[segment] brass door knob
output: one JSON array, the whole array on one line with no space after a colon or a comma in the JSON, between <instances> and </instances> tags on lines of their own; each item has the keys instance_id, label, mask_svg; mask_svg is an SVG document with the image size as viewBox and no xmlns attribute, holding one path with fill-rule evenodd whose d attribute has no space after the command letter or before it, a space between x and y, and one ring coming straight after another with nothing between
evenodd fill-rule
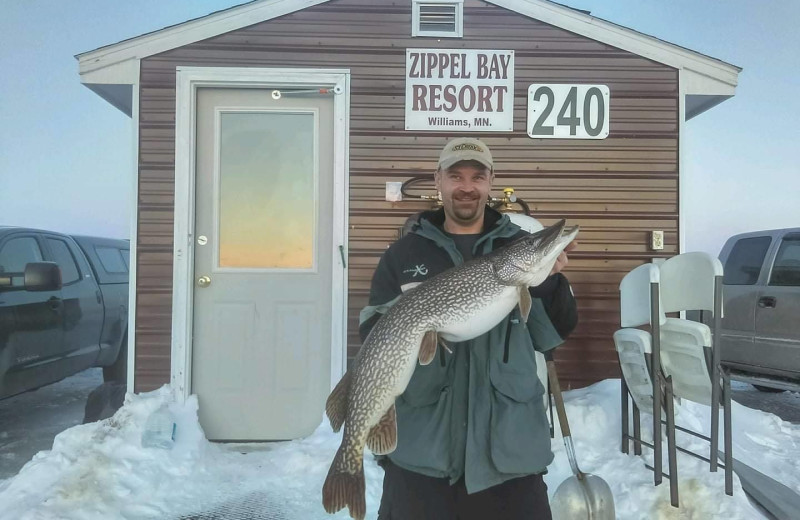
<instances>
[{"instance_id":1,"label":"brass door knob","mask_svg":"<svg viewBox=\"0 0 800 520\"><path fill-rule=\"evenodd\" d=\"M197 282L198 286L203 287L207 287L209 286L211 282L211 278L208 276L202 276L198 278Z\"/></svg>"}]
</instances>

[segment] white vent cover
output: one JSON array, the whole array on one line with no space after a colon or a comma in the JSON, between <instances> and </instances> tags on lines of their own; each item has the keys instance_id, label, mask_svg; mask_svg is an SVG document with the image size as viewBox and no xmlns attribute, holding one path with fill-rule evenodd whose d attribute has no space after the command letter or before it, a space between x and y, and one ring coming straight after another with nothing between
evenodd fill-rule
<instances>
[{"instance_id":1,"label":"white vent cover","mask_svg":"<svg viewBox=\"0 0 800 520\"><path fill-rule=\"evenodd\" d=\"M461 37L463 33L463 0L414 0L412 10L412 36L451 37Z\"/></svg>"}]
</instances>

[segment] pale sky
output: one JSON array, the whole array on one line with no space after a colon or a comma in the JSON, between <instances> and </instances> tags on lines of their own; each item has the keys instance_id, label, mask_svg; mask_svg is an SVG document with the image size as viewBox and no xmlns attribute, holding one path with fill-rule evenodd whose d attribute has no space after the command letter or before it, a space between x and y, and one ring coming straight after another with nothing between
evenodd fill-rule
<instances>
[{"instance_id":1,"label":"pale sky","mask_svg":"<svg viewBox=\"0 0 800 520\"><path fill-rule=\"evenodd\" d=\"M128 237L131 217L133 148L130 119L81 84L74 55L241 3L231 0L2 0L0 11L0 224L22 225L68 232ZM800 95L800 0L563 0L569 6L592 11L593 15L742 67L736 96L695 118L686 125L683 187L687 227L685 251L702 250L717 255L726 237L733 233L770 228L800 226Z\"/></svg>"}]
</instances>

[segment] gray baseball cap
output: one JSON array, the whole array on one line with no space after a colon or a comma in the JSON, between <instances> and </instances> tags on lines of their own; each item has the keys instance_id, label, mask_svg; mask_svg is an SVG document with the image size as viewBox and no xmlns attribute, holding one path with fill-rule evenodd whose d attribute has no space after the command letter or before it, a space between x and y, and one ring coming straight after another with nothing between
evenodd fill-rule
<instances>
[{"instance_id":1,"label":"gray baseball cap","mask_svg":"<svg viewBox=\"0 0 800 520\"><path fill-rule=\"evenodd\" d=\"M450 140L445 146L441 152L438 165L439 170L446 170L458 162L462 161L475 160L493 171L493 160L492 155L487 145L478 139L462 137Z\"/></svg>"}]
</instances>

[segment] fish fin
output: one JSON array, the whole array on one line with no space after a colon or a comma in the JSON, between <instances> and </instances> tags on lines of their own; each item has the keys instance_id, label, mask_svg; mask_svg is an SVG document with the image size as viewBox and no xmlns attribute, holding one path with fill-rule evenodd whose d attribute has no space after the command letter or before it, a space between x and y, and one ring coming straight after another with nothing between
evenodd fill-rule
<instances>
[{"instance_id":1,"label":"fish fin","mask_svg":"<svg viewBox=\"0 0 800 520\"><path fill-rule=\"evenodd\" d=\"M375 454L380 455L384 455L393 452L397 445L397 427L395 405L393 403L377 424L371 428L366 443L367 447Z\"/></svg>"},{"instance_id":2,"label":"fish fin","mask_svg":"<svg viewBox=\"0 0 800 520\"><path fill-rule=\"evenodd\" d=\"M348 401L348 397L350 382L350 372L347 371L331 392L326 402L326 414L334 432L338 432L341 428L344 422L347 411Z\"/></svg>"},{"instance_id":3,"label":"fish fin","mask_svg":"<svg viewBox=\"0 0 800 520\"><path fill-rule=\"evenodd\" d=\"M419 352L419 361L421 365L428 365L434 359L438 342L437 337L437 331L427 331L423 337Z\"/></svg>"},{"instance_id":4,"label":"fish fin","mask_svg":"<svg viewBox=\"0 0 800 520\"><path fill-rule=\"evenodd\" d=\"M341 471L344 465L344 453L343 446L340 446L325 480L322 491L322 501L324 509L329 513L335 513L347 506L352 519L363 520L366 514L365 491L365 480L361 455L359 455L357 461L358 467L353 471Z\"/></svg>"},{"instance_id":5,"label":"fish fin","mask_svg":"<svg viewBox=\"0 0 800 520\"><path fill-rule=\"evenodd\" d=\"M530 293L527 286L518 286L519 296L519 304L521 316L523 321L527 321L530 311L532 305L532 301Z\"/></svg>"}]
</instances>

